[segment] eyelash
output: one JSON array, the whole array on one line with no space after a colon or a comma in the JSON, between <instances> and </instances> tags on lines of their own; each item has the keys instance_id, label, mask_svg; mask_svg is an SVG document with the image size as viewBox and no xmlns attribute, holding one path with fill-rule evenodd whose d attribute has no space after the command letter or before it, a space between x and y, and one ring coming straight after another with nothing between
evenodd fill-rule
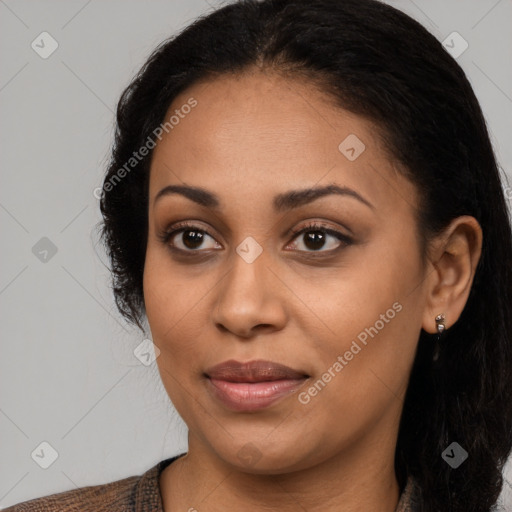
<instances>
[{"instance_id":1,"label":"eyelash","mask_svg":"<svg viewBox=\"0 0 512 512\"><path fill-rule=\"evenodd\" d=\"M326 227L320 223L316 222L311 222L303 227L295 229L291 229L287 232L287 236L293 234L293 239L307 232L314 231L319 231L337 238L342 244L337 248L326 251L298 251L307 253L309 255L320 255L324 254L331 255L339 250L341 247L353 244L353 239L346 235L336 230ZM199 250L186 250L180 249L168 244L169 240L176 234L189 230L199 231L206 234L212 238L214 238L207 230L203 229L198 226L185 221L174 226L172 230L162 232L157 234L158 239L163 243L169 245L170 249L182 253L199 253L203 251Z\"/></svg>"}]
</instances>

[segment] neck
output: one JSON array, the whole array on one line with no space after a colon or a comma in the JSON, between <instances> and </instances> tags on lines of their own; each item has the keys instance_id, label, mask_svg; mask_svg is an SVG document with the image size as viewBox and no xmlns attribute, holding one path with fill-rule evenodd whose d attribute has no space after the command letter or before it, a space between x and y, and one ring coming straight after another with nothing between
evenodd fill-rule
<instances>
[{"instance_id":1,"label":"neck","mask_svg":"<svg viewBox=\"0 0 512 512\"><path fill-rule=\"evenodd\" d=\"M197 438L189 434L189 450L187 454L170 465L161 473L160 484L165 512L184 511L217 512L232 510L290 512L300 510L330 512L395 512L399 499L399 488L394 469L394 439L387 443L380 438L374 442L354 443L352 447L305 469L278 474L257 474L245 472L223 460Z\"/></svg>"}]
</instances>

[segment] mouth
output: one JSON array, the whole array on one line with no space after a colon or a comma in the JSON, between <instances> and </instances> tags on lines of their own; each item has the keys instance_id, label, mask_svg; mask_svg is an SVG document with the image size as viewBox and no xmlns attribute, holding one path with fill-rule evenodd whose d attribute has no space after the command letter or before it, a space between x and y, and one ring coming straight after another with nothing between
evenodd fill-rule
<instances>
[{"instance_id":1,"label":"mouth","mask_svg":"<svg viewBox=\"0 0 512 512\"><path fill-rule=\"evenodd\" d=\"M229 360L207 370L204 375L207 379L207 386L213 397L229 409L237 411L254 411L268 407L280 399L297 391L309 377L304 371L293 369L287 366L269 361L259 360L242 363L233 360Z\"/></svg>"}]
</instances>

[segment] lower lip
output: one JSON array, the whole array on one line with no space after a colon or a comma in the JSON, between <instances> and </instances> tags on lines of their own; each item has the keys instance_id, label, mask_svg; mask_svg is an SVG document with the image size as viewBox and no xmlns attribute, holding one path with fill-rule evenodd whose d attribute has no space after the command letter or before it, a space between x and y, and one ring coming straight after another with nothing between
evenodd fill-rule
<instances>
[{"instance_id":1,"label":"lower lip","mask_svg":"<svg viewBox=\"0 0 512 512\"><path fill-rule=\"evenodd\" d=\"M286 379L266 382L246 383L240 383L208 378L208 387L216 398L229 408L238 411L253 411L265 408L269 406L281 398L297 391L307 378L297 379Z\"/></svg>"}]
</instances>

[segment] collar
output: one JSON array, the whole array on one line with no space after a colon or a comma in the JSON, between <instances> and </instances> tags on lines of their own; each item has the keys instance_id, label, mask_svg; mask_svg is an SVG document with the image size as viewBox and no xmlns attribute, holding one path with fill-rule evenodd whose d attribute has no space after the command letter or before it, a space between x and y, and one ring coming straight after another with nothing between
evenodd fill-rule
<instances>
[{"instance_id":1,"label":"collar","mask_svg":"<svg viewBox=\"0 0 512 512\"><path fill-rule=\"evenodd\" d=\"M170 464L187 453L186 452L166 459L161 461L144 473L140 478L135 488L134 494L135 506L134 508L135 512L164 512L159 484L159 477L163 470ZM415 512L418 508L418 503L417 488L413 479L409 477L405 487L401 495L395 512Z\"/></svg>"}]
</instances>

